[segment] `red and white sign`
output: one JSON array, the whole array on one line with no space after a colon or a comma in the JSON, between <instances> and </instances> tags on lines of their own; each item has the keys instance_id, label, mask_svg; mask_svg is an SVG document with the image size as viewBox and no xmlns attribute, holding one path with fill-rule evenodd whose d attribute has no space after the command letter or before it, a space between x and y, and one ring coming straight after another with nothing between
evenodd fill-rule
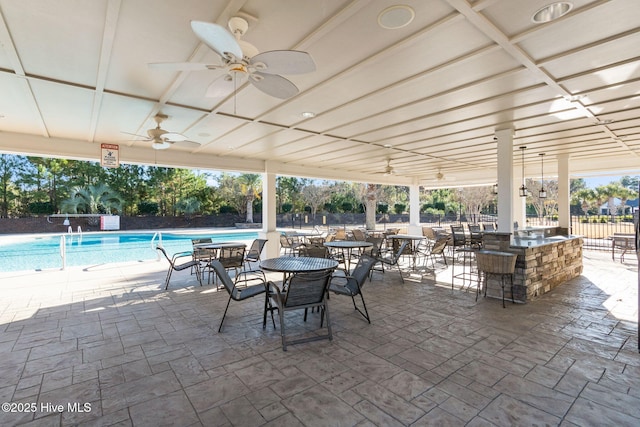
<instances>
[{"instance_id":1,"label":"red and white sign","mask_svg":"<svg viewBox=\"0 0 640 427\"><path fill-rule=\"evenodd\" d=\"M101 166L106 167L115 168L119 167L119 145L114 144L101 143L101 156L100 158Z\"/></svg>"}]
</instances>

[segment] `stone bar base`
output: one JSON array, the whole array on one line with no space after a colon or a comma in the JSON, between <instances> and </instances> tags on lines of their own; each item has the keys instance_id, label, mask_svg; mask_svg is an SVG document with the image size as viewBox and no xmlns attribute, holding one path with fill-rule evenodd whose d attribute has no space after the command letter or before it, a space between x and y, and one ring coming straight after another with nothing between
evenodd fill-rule
<instances>
[{"instance_id":1,"label":"stone bar base","mask_svg":"<svg viewBox=\"0 0 640 427\"><path fill-rule=\"evenodd\" d=\"M524 303L548 292L571 279L579 276L583 270L583 241L582 237L571 237L563 240L545 239L541 242L535 240L532 246L523 246L519 239L513 239L512 244L507 251L518 254L514 276L513 296L516 302ZM498 277L490 276L487 285L487 297L502 298L502 288ZM511 300L511 288L509 279L505 276L505 300Z\"/></svg>"}]
</instances>

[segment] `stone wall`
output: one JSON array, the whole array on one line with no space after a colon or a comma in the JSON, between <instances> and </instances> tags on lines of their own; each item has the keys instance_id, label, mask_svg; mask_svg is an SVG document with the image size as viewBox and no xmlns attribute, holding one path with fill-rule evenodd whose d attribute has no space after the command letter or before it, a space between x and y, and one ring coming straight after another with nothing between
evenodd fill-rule
<instances>
[{"instance_id":1,"label":"stone wall","mask_svg":"<svg viewBox=\"0 0 640 427\"><path fill-rule=\"evenodd\" d=\"M514 276L513 296L516 302L526 302L551 291L556 287L580 275L583 269L583 239L579 237L531 247L509 247L509 252L518 254ZM487 295L501 299L501 288L500 279L495 276L490 276L488 282ZM511 300L511 284L508 278L505 278L505 300Z\"/></svg>"}]
</instances>

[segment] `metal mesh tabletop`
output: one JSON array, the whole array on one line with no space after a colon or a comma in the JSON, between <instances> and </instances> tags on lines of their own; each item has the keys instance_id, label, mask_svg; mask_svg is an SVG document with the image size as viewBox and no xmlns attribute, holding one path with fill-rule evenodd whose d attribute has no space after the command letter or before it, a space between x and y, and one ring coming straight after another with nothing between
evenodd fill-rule
<instances>
[{"instance_id":1,"label":"metal mesh tabletop","mask_svg":"<svg viewBox=\"0 0 640 427\"><path fill-rule=\"evenodd\" d=\"M338 265L338 262L334 260L325 258L303 257L280 257L261 261L260 266L263 270L289 273L318 271L335 269Z\"/></svg>"}]
</instances>

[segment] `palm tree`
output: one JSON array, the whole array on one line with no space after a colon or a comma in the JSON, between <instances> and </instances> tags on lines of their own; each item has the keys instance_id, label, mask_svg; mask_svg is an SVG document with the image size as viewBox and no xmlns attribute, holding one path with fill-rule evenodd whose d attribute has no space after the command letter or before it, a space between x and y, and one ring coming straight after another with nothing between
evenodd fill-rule
<instances>
[{"instance_id":1,"label":"palm tree","mask_svg":"<svg viewBox=\"0 0 640 427\"><path fill-rule=\"evenodd\" d=\"M107 213L113 213L120 212L122 208L123 199L118 193L114 191L107 185L103 183L83 187L76 187L72 188L69 199L64 200L61 204L61 209L62 213L84 213L88 214Z\"/></svg>"},{"instance_id":2,"label":"palm tree","mask_svg":"<svg viewBox=\"0 0 640 427\"><path fill-rule=\"evenodd\" d=\"M246 223L253 223L253 203L255 199L260 197L260 191L262 186L261 175L257 174L241 174L238 178L239 184L240 182L241 194L245 197L246 205Z\"/></svg>"}]
</instances>

